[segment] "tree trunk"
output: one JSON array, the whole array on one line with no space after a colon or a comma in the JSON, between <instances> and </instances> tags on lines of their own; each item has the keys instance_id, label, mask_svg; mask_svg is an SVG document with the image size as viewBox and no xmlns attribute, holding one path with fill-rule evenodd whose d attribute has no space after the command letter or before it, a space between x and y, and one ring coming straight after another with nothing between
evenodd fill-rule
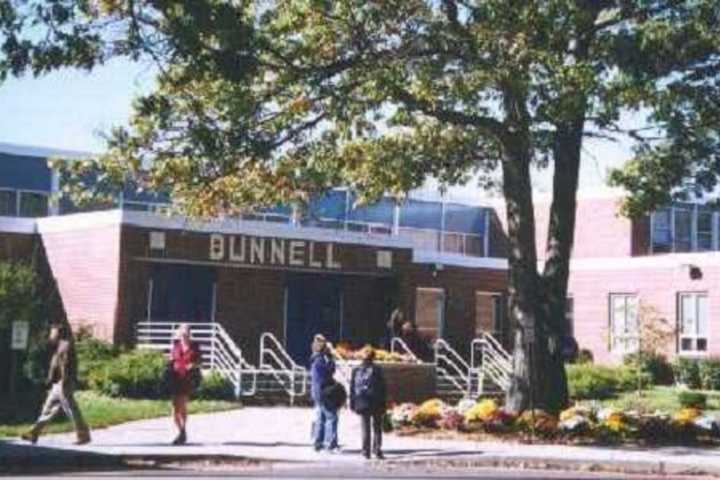
<instances>
[{"instance_id":1,"label":"tree trunk","mask_svg":"<svg viewBox=\"0 0 720 480\"><path fill-rule=\"evenodd\" d=\"M533 361L537 355L531 351L529 342L537 331L538 279L534 213L530 175L530 152L528 138L523 135L514 135L505 142L503 162L503 187L506 203L509 249L509 289L511 317L514 321L513 344L514 342L513 373L510 389L507 394L506 406L510 411L519 412L527 408L532 393L534 398L534 383L538 373L538 362Z\"/></svg>"}]
</instances>

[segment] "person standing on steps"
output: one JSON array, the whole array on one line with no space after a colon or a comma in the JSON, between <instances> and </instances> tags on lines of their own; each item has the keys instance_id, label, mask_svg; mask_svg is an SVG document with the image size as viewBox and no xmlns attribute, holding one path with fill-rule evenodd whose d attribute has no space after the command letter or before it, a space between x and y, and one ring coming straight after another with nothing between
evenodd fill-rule
<instances>
[{"instance_id":1,"label":"person standing on steps","mask_svg":"<svg viewBox=\"0 0 720 480\"><path fill-rule=\"evenodd\" d=\"M34 426L20 437L25 440L35 444L44 427L62 410L69 419L73 422L77 436L76 445L88 444L91 440L89 429L74 398L74 392L77 380L77 363L72 336L68 327L63 324L56 323L51 325L48 341L50 345L54 350L50 363L46 384L50 389L41 413Z\"/></svg>"},{"instance_id":2,"label":"person standing on steps","mask_svg":"<svg viewBox=\"0 0 720 480\"><path fill-rule=\"evenodd\" d=\"M361 416L362 424L362 452L365 458L371 459L371 445L373 453L379 459L385 459L382 450L382 439L383 419L387 406L387 390L383 370L374 362L375 356L375 350L368 345L361 353L362 363L352 371L350 386L350 408Z\"/></svg>"},{"instance_id":3,"label":"person standing on steps","mask_svg":"<svg viewBox=\"0 0 720 480\"><path fill-rule=\"evenodd\" d=\"M194 388L197 377L200 373L199 369L201 358L199 347L191 339L190 327L186 324L182 324L177 330L170 357L172 375L170 385L170 391L172 396L173 414L173 419L179 433L172 443L174 445L181 445L187 442L186 428L187 424L187 403Z\"/></svg>"},{"instance_id":4,"label":"person standing on steps","mask_svg":"<svg viewBox=\"0 0 720 480\"><path fill-rule=\"evenodd\" d=\"M312 427L312 434L315 451L321 451L323 448L332 453L336 453L340 451L338 440L338 408L331 404L324 392L327 388L334 384L335 363L329 351L325 337L318 333L313 339L310 366L311 388L311 397L315 406L315 416Z\"/></svg>"}]
</instances>

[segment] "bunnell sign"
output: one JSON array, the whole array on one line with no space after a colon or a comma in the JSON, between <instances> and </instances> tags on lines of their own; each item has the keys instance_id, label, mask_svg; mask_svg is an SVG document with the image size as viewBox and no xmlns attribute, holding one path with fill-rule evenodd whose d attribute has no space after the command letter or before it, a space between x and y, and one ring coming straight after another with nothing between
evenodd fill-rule
<instances>
[{"instance_id":1,"label":"bunnell sign","mask_svg":"<svg viewBox=\"0 0 720 480\"><path fill-rule=\"evenodd\" d=\"M226 261L247 264L294 267L306 267L324 269L338 270L343 267L336 257L335 244L330 243L240 235L233 235L211 234L210 239L209 257L214 261Z\"/></svg>"}]
</instances>

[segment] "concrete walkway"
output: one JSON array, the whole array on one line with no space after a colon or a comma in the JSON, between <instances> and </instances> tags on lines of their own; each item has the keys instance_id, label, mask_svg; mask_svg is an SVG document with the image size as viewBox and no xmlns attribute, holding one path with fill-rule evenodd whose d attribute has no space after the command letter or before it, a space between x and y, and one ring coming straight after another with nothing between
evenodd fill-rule
<instances>
[{"instance_id":1,"label":"concrete walkway","mask_svg":"<svg viewBox=\"0 0 720 480\"><path fill-rule=\"evenodd\" d=\"M360 426L358 416L343 410L340 420L340 436L343 452L339 454L317 453L312 450L310 439L311 408L266 407L249 407L238 410L191 416L188 427L189 445L179 447L168 445L174 435L170 419L166 418L133 422L93 432L93 444L81 447L72 446L74 436L70 434L49 435L41 438L37 447L25 447L18 440L0 444L0 458L5 465L12 464L14 457L33 464L33 456L40 462L50 451L57 455L68 454L78 462L83 458L140 459L166 462L171 461L253 459L277 462L311 462L315 463L366 462L359 454ZM450 440L434 440L386 435L384 449L389 463L407 462L473 466L509 466L582 470L600 470L630 473L678 473L701 472L720 476L720 449L672 447L643 449L628 447L579 447L556 445L528 445Z\"/></svg>"}]
</instances>

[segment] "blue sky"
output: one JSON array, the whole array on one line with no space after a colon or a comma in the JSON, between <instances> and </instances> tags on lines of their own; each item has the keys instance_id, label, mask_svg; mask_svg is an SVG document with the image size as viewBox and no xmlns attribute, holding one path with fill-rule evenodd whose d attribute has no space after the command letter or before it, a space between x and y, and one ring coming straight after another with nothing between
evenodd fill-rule
<instances>
[{"instance_id":1,"label":"blue sky","mask_svg":"<svg viewBox=\"0 0 720 480\"><path fill-rule=\"evenodd\" d=\"M101 151L103 143L100 133L115 125L126 124L129 117L132 97L151 88L153 83L152 69L147 65L134 64L123 60L115 60L90 73L67 69L39 78L25 77L18 79L11 79L0 85L0 142L83 151Z\"/></svg>"},{"instance_id":2,"label":"blue sky","mask_svg":"<svg viewBox=\"0 0 720 480\"><path fill-rule=\"evenodd\" d=\"M126 124L129 116L133 97L152 88L153 84L153 68L148 64L138 64L118 59L89 73L68 69L39 78L26 77L18 79L11 79L0 85L0 142L68 150L95 152L101 151L103 147L102 132L107 131L113 126ZM595 187L603 184L608 166L618 166L631 155L628 143L612 143L596 140L586 140L580 184L584 187ZM535 175L533 183L538 190L547 190L550 185L548 172L542 172ZM457 192L464 194L477 194L473 184ZM635 123L631 117L627 123Z\"/></svg>"}]
</instances>

